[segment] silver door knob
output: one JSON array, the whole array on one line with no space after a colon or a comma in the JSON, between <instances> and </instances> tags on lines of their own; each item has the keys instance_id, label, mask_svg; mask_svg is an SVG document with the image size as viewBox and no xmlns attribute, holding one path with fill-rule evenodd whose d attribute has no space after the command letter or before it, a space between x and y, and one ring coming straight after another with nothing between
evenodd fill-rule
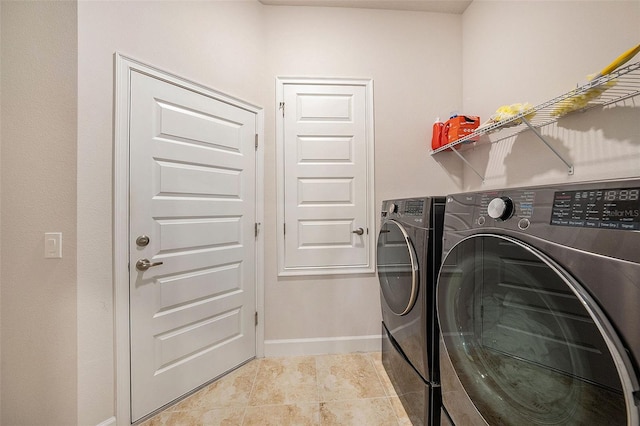
<instances>
[{"instance_id":1,"label":"silver door knob","mask_svg":"<svg viewBox=\"0 0 640 426\"><path fill-rule=\"evenodd\" d=\"M363 235L364 233L364 229L361 227L353 231L351 232L358 235Z\"/></svg>"},{"instance_id":2,"label":"silver door knob","mask_svg":"<svg viewBox=\"0 0 640 426\"><path fill-rule=\"evenodd\" d=\"M145 271L152 267L161 265L164 263L162 262L151 262L147 259L141 259L136 262L136 269L139 271Z\"/></svg>"}]
</instances>

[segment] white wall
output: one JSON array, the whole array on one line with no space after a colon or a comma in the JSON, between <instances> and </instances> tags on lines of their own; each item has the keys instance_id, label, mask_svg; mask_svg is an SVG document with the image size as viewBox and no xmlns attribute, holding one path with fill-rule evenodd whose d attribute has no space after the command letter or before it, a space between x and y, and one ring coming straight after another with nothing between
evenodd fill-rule
<instances>
[{"instance_id":1,"label":"white wall","mask_svg":"<svg viewBox=\"0 0 640 426\"><path fill-rule=\"evenodd\" d=\"M397 197L444 194L457 188L445 170L429 156L431 127L435 117L460 106L461 98L461 17L457 15L339 8L267 7L265 16L267 24L267 80L263 83L271 89L266 107L266 188L265 225L266 239L265 278L266 354L339 350L344 347L366 348L367 341L353 340L353 347L339 337L379 336L381 324L378 282L375 274L350 276L294 278L278 278L276 252L276 184L274 128L275 77L337 77L372 78L374 83L375 143L375 202L377 211L383 199ZM304 339L317 339L323 342L317 345ZM379 347L379 340L371 339L375 349Z\"/></svg>"},{"instance_id":2,"label":"white wall","mask_svg":"<svg viewBox=\"0 0 640 426\"><path fill-rule=\"evenodd\" d=\"M1 191L2 279L1 290L2 362L1 375L2 425L69 425L77 422L76 364L76 129L77 64L76 3L61 2L2 2L1 19L2 67L1 71L2 115ZM63 232L63 259L44 259L44 232Z\"/></svg>"},{"instance_id":3,"label":"white wall","mask_svg":"<svg viewBox=\"0 0 640 426\"><path fill-rule=\"evenodd\" d=\"M78 6L78 201L78 368L79 424L96 425L114 415L114 350L112 260L112 191L114 64L114 53L119 52L130 57L259 105L265 103L264 64L263 6L255 0L199 2L133 1L80 2Z\"/></svg>"},{"instance_id":4,"label":"white wall","mask_svg":"<svg viewBox=\"0 0 640 426\"><path fill-rule=\"evenodd\" d=\"M529 102L535 105L554 98L571 90L589 74L598 72L624 51L640 43L640 1L493 1L475 0L463 14L463 64L464 112L479 115L483 121L502 105L518 102ZM484 184L466 167L464 177L465 187L471 189L640 176L640 100L636 98L604 110L596 109L563 118L555 125L542 130L552 145L574 164L575 175L569 176L563 163L544 147L543 143L529 132L494 145L486 145L465 155L487 177ZM631 61L640 61L640 54Z\"/></svg>"}]
</instances>

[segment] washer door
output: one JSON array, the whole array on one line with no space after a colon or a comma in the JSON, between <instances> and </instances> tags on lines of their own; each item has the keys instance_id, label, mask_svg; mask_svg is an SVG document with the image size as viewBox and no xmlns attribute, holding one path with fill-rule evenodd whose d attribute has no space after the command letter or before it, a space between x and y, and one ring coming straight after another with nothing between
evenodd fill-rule
<instances>
[{"instance_id":1,"label":"washer door","mask_svg":"<svg viewBox=\"0 0 640 426\"><path fill-rule=\"evenodd\" d=\"M393 313L397 315L405 315L411 310L416 301L418 290L418 264L416 254L406 229L399 223L394 220L388 220L382 224L377 245L377 267L382 295Z\"/></svg>"},{"instance_id":2,"label":"washer door","mask_svg":"<svg viewBox=\"0 0 640 426\"><path fill-rule=\"evenodd\" d=\"M630 362L609 321L585 289L549 257L529 246L512 238L493 235L475 235L460 242L447 253L439 277L437 293L437 305L444 347L466 396L489 425L638 425L638 409L634 404L630 377L633 372ZM451 407L469 402L449 400L444 404ZM452 389L445 389L445 382L450 382L443 377L443 396Z\"/></svg>"}]
</instances>

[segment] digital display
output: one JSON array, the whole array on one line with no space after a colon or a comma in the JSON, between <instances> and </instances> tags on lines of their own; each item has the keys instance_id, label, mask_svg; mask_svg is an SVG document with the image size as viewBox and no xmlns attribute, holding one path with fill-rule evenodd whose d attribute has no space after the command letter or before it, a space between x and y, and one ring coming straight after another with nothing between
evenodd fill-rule
<instances>
[{"instance_id":1,"label":"digital display","mask_svg":"<svg viewBox=\"0 0 640 426\"><path fill-rule=\"evenodd\" d=\"M421 216L422 216L423 212L423 207L424 201L422 200L414 200L412 201L407 201L405 205L404 212L406 215Z\"/></svg>"},{"instance_id":2,"label":"digital display","mask_svg":"<svg viewBox=\"0 0 640 426\"><path fill-rule=\"evenodd\" d=\"M563 191L555 192L550 224L553 225L626 230L640 230L640 188L622 188L618 189L605 189L581 191Z\"/></svg>"},{"instance_id":3,"label":"digital display","mask_svg":"<svg viewBox=\"0 0 640 426\"><path fill-rule=\"evenodd\" d=\"M609 190L604 191L604 201L638 201L639 199L640 189L633 189Z\"/></svg>"}]
</instances>

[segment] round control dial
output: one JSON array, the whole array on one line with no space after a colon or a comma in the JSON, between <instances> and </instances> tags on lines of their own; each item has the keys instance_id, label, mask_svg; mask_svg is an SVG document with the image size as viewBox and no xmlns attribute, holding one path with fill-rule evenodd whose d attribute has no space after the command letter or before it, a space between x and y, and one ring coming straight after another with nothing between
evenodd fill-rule
<instances>
[{"instance_id":1,"label":"round control dial","mask_svg":"<svg viewBox=\"0 0 640 426\"><path fill-rule=\"evenodd\" d=\"M388 208L388 213L390 214L397 213L398 209L398 207L395 203L391 203Z\"/></svg>"},{"instance_id":2,"label":"round control dial","mask_svg":"<svg viewBox=\"0 0 640 426\"><path fill-rule=\"evenodd\" d=\"M488 207L487 212L489 216L495 219L502 220L507 220L513 215L514 211L514 207L513 203L511 199L507 197L501 197L499 198L495 198L489 203Z\"/></svg>"}]
</instances>

